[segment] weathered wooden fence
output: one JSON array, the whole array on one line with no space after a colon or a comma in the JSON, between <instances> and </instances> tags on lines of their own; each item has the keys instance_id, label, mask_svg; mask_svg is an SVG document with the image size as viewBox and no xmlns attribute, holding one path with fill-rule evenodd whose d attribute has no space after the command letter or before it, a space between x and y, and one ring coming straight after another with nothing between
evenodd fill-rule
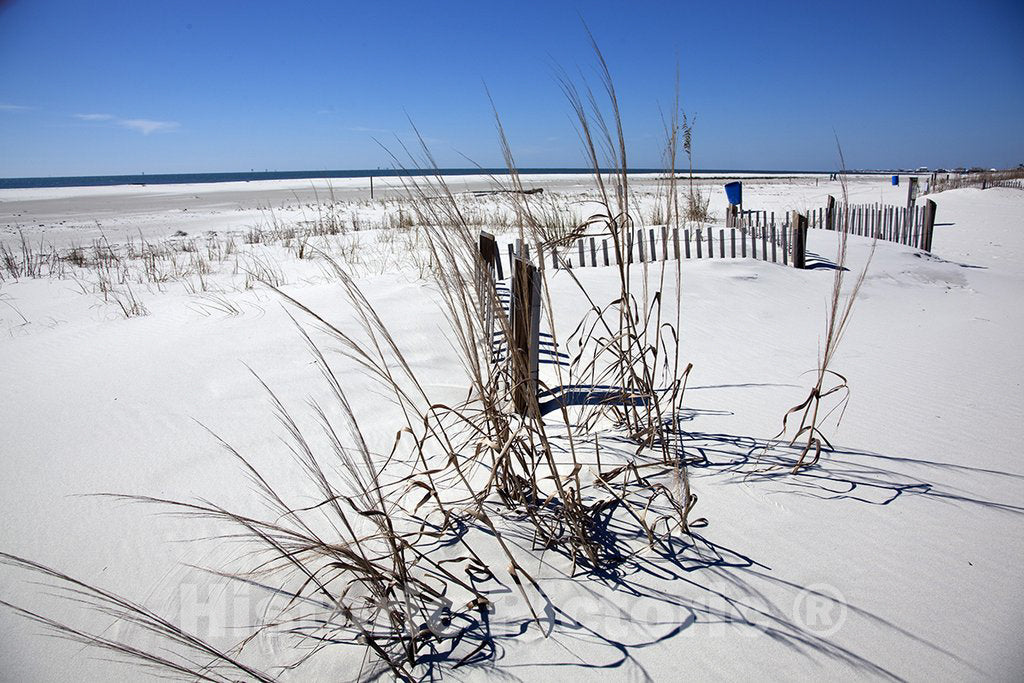
<instances>
[{"instance_id":1,"label":"weathered wooden fence","mask_svg":"<svg viewBox=\"0 0 1024 683\"><path fill-rule=\"evenodd\" d=\"M932 173L929 179L924 194L930 194L952 189L971 188L985 189L999 187L1024 190L1024 171L1020 170L1007 171L963 173Z\"/></svg>"},{"instance_id":2,"label":"weathered wooden fence","mask_svg":"<svg viewBox=\"0 0 1024 683\"><path fill-rule=\"evenodd\" d=\"M830 195L825 206L810 211L805 215L809 229L846 230L849 234L902 244L931 252L936 205L931 199L919 205L912 201L906 206L875 204L840 204ZM774 212L755 210L729 210L727 214L727 227L731 224L741 228L750 227L756 230L775 223ZM784 227L791 232L791 218Z\"/></svg>"},{"instance_id":3,"label":"weathered wooden fence","mask_svg":"<svg viewBox=\"0 0 1024 683\"><path fill-rule=\"evenodd\" d=\"M790 226L771 223L737 228L720 228L713 226L680 229L664 226L633 230L617 241L610 237L598 235L581 237L566 249L550 253L549 262L552 268L607 267L622 264L649 263L689 259L723 259L750 258L788 265L791 261L790 248L791 241Z\"/></svg>"},{"instance_id":4,"label":"weathered wooden fence","mask_svg":"<svg viewBox=\"0 0 1024 683\"><path fill-rule=\"evenodd\" d=\"M932 248L936 206L932 199L905 207L879 204L839 204L831 195L825 206L803 213L790 211L778 223L774 212L755 210L729 210L725 229L711 225L698 228L670 228L663 226L635 229L617 240L605 234L584 236L565 246L545 250L517 240L507 245L509 267L519 257L534 261L554 269L611 266L691 259L726 259L749 258L801 268L806 268L806 235L797 236L796 231L810 229L843 230L853 235L897 243L930 252ZM496 245L487 247L493 255L497 277L503 278L502 258Z\"/></svg>"},{"instance_id":5,"label":"weathered wooden fence","mask_svg":"<svg viewBox=\"0 0 1024 683\"><path fill-rule=\"evenodd\" d=\"M904 245L931 252L936 209L935 201L927 200L922 205L912 204L906 207L880 204L857 204L849 205L837 204L831 195L827 206L809 212L810 228L832 230L845 230L850 234Z\"/></svg>"}]
</instances>

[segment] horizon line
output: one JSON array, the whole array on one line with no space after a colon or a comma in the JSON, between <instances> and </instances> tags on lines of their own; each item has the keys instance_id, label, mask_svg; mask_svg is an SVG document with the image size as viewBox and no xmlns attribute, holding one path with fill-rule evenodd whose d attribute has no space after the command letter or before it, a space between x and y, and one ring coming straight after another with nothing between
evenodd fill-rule
<instances>
[{"instance_id":1,"label":"horizon line","mask_svg":"<svg viewBox=\"0 0 1024 683\"><path fill-rule=\"evenodd\" d=\"M23 176L0 177L0 189L31 189L36 188L74 186L70 181L78 181L77 185L92 186L163 184L185 184L191 181L209 183L260 180L288 180L340 178L403 177L433 175L509 175L508 167L448 167L424 169L416 168L362 169L231 171L160 173ZM920 168L893 168L829 170L811 169L756 169L722 168L692 169L694 174L722 173L803 174L809 175L838 173L843 174L872 174L951 172L954 170ZM518 174L594 174L594 168L566 166L517 167ZM670 169L647 167L627 168L627 174L666 173ZM618 173L618 169L601 167L600 173ZM674 169L675 173L684 176L690 174L690 169Z\"/></svg>"}]
</instances>

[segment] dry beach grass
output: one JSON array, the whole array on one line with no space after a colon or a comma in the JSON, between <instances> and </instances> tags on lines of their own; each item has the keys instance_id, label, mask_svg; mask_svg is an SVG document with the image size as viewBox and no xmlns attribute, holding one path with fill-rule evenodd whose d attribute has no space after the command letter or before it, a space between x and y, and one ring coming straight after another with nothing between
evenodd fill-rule
<instances>
[{"instance_id":1,"label":"dry beach grass","mask_svg":"<svg viewBox=\"0 0 1024 683\"><path fill-rule=\"evenodd\" d=\"M495 355L492 329L482 324L490 310L499 337L511 338L511 322L489 270L481 287L478 226L508 225L520 239L555 252L571 236L595 231L610 234L621 265L627 234L637 225L614 86L602 61L602 77L614 123L609 127L598 109L590 113L573 83L562 80L594 167L600 209L578 222L570 209L546 197L534 203L520 185L508 143L501 131L512 184L504 221L468 209L440 176L406 180L411 215L402 211L377 228L376 243L413 259L421 276L434 279L471 385L465 402L452 406L433 404L373 306L350 273L364 247L351 238L339 249L339 239L362 228L355 212L347 225L335 201L316 205L316 217L297 226L285 225L270 209L266 227L249 231L239 245L234 238L182 239L155 245L141 239L117 250L105 240L61 253L21 243L21 258L4 248L5 277L79 278L93 271L96 283L78 285L116 302L125 318L146 314L131 285L162 288L181 282L210 310L232 315L238 308L211 290L211 272L226 265L245 276L244 290L260 283L291 304L297 316L336 344L388 393L406 417L384 462L367 447L348 397L321 350L300 321L296 324L331 391L335 406L310 405L332 448L319 454L289 411L264 384L290 441L289 448L320 501L300 507L289 501L240 453L224 444L248 474L271 514L260 520L207 503L129 496L130 500L161 505L190 517L211 518L250 541L250 569L231 577L272 585L288 602L230 651L221 650L163 620L148 609L28 560L5 554L5 563L42 574L67 596L170 641L160 656L126 642L81 632L35 612L11 607L62 635L168 671L209 680L233 680L238 674L266 681L268 676L245 662L245 643L272 629L314 645L297 660L277 664L287 671L329 643L359 644L374 655L363 675L376 676L381 666L403 680L425 675L424 658L449 648L441 663L459 668L488 646L482 627L499 575L512 581L539 627L544 592L498 527L512 524L516 538L529 538L534 552L552 551L567 558L570 574L609 570L646 548L687 532L693 504L677 422L688 370L681 369L678 348L679 297L663 312L664 261L651 292L646 265L638 292L629 268L618 266L619 294L614 302L596 303L576 279L590 310L567 340L552 339L553 346L577 349L558 387L538 387L547 392L574 387L614 387L603 399L577 410L570 404L558 405L553 418L543 414L534 389L525 415L509 411L526 360L514 352ZM286 280L274 261L283 251L294 258L318 260L322 272L338 281L357 315L362 339L340 329L281 290ZM682 225L674 172L670 171L662 209L669 225ZM638 545L622 545L607 538L612 519L637 528ZM601 452L600 437L632 443L633 455L616 459L622 445ZM673 117L668 135L670 168L674 168L680 125ZM437 561L432 550L455 543L462 555ZM339 408L345 420L341 431L328 416ZM556 330L550 298L545 307L549 330ZM542 287L551 275L539 257ZM598 144L614 151L608 160L599 156ZM605 179L608 162L617 170ZM687 154L691 129L685 124ZM280 245L272 252L255 246ZM462 653L459 643L475 644Z\"/></svg>"}]
</instances>

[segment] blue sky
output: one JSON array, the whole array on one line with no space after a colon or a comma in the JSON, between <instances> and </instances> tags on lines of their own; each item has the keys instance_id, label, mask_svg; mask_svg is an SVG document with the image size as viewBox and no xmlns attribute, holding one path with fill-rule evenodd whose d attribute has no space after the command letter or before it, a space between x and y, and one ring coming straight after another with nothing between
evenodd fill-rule
<instances>
[{"instance_id":1,"label":"blue sky","mask_svg":"<svg viewBox=\"0 0 1024 683\"><path fill-rule=\"evenodd\" d=\"M837 163L833 130L839 135L849 167L1008 166L1024 162L1024 2L727 2L403 2L297 2L0 0L0 176L378 168L392 165L375 141L410 140L409 116L427 138L441 166L502 164L484 82L494 97L521 167L581 166L585 164L567 104L557 85L556 66L595 80L595 64L581 16L603 49L618 88L633 167L661 165L662 111L671 108L677 63L681 75L682 107L697 116L694 138L695 162L703 168L832 169Z\"/></svg>"}]
</instances>

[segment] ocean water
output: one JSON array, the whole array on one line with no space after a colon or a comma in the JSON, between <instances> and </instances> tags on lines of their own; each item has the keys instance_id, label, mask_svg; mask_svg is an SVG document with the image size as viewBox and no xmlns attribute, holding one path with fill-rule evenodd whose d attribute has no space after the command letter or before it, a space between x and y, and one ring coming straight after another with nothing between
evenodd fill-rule
<instances>
[{"instance_id":1,"label":"ocean water","mask_svg":"<svg viewBox=\"0 0 1024 683\"><path fill-rule=\"evenodd\" d=\"M0 189L130 185L146 185L231 182L288 179L354 178L432 175L438 173L445 175L505 174L507 169L453 168L436 171L432 170L403 169L295 171L158 174L20 178L0 178ZM591 173L593 169L581 168L523 168L518 171L523 174L552 174ZM806 173L809 171L748 170L740 171L725 169L701 169L699 173L763 173L767 174L786 173ZM661 173L665 169L631 169L629 173Z\"/></svg>"},{"instance_id":2,"label":"ocean water","mask_svg":"<svg viewBox=\"0 0 1024 683\"><path fill-rule=\"evenodd\" d=\"M86 176L20 178L0 178L0 188L29 188L169 184L235 182L245 181L336 178L355 178L432 175L434 171L382 169L372 170L277 171L251 172L199 173ZM440 170L443 175L490 174L505 174L506 169L457 168ZM559 169L522 169L520 173L580 173L588 170L563 168Z\"/></svg>"}]
</instances>

